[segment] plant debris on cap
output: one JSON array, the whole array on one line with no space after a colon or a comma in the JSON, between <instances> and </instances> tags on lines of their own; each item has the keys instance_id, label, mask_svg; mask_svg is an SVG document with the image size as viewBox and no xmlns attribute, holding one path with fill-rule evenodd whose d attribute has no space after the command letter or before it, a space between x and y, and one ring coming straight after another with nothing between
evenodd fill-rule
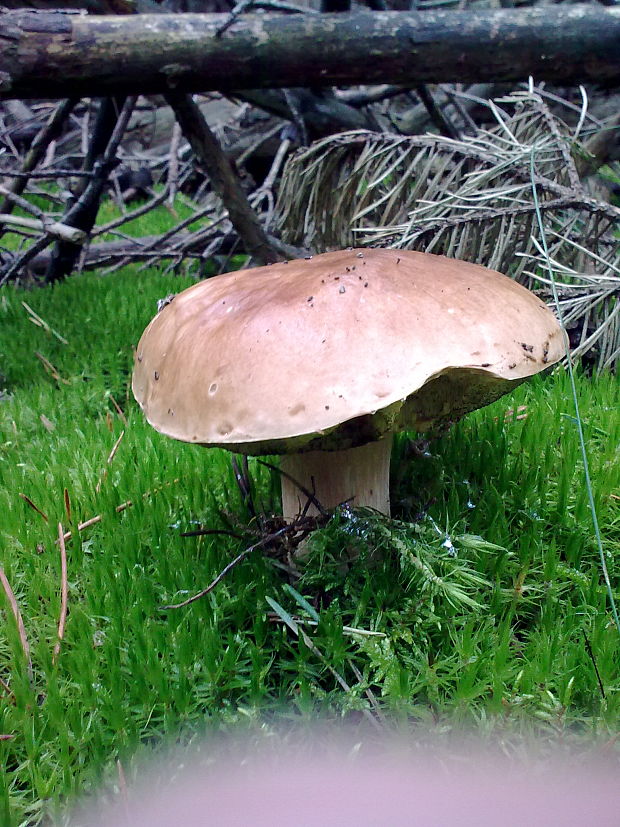
<instances>
[{"instance_id":1,"label":"plant debris on cap","mask_svg":"<svg viewBox=\"0 0 620 827\"><path fill-rule=\"evenodd\" d=\"M384 249L350 249L223 275L203 281L178 294L149 324L138 343L132 389L150 424L161 433L183 441L220 446L250 454L281 453L304 450L338 450L365 444L401 428L423 430L452 421L497 399L522 381L561 359L565 352L564 335L552 312L533 293L501 274L478 265L425 253Z\"/></svg>"}]
</instances>

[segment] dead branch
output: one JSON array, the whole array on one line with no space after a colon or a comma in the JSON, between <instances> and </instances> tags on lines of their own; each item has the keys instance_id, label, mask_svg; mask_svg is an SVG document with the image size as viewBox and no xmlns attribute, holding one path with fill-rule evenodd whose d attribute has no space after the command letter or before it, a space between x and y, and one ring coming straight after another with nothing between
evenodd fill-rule
<instances>
[{"instance_id":1,"label":"dead branch","mask_svg":"<svg viewBox=\"0 0 620 827\"><path fill-rule=\"evenodd\" d=\"M281 259L279 253L274 249L240 185L238 178L198 107L190 96L170 93L165 97L172 108L186 138L189 142L197 158L207 171L213 188L221 199L228 212L231 221L249 253L262 263L272 263Z\"/></svg>"},{"instance_id":2,"label":"dead branch","mask_svg":"<svg viewBox=\"0 0 620 827\"><path fill-rule=\"evenodd\" d=\"M528 77L571 84L589 81L611 85L620 81L620 8L591 5L548 5L517 9L429 10L421 12L355 12L343 14L242 15L220 37L221 15L178 14L102 16L46 11L4 11L0 26L0 92L4 98L66 97L69 90L73 95L99 96L176 91L194 92L217 89L223 91L271 87L329 86L368 83L415 84L445 82L494 82L524 80Z\"/></svg>"},{"instance_id":3,"label":"dead branch","mask_svg":"<svg viewBox=\"0 0 620 827\"><path fill-rule=\"evenodd\" d=\"M19 177L15 177L10 189L13 195L20 195L27 186L29 176L44 156L51 142L57 138L69 115L77 102L76 98L69 98L59 104L53 112L44 128L39 132L33 141L30 149L24 158ZM0 203L0 213L6 213L11 211L14 203L6 195Z\"/></svg>"},{"instance_id":4,"label":"dead branch","mask_svg":"<svg viewBox=\"0 0 620 827\"><path fill-rule=\"evenodd\" d=\"M76 199L69 207L63 219L63 223L89 233L94 226L101 196L110 173L117 162L117 152L137 99L133 96L123 100L111 99L102 101L99 109L98 116L84 164L85 170L91 170L97 174L90 180L84 178L76 194ZM46 275L47 280L51 282L61 279L70 273L74 266L81 249L76 243L62 241L56 243Z\"/></svg>"}]
</instances>

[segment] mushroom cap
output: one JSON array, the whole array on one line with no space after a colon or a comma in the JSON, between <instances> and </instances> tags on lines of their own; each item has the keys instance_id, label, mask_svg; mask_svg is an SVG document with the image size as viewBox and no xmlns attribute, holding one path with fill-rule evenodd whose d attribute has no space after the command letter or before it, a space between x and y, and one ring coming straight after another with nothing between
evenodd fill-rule
<instances>
[{"instance_id":1,"label":"mushroom cap","mask_svg":"<svg viewBox=\"0 0 620 827\"><path fill-rule=\"evenodd\" d=\"M478 265L425 253L387 249L351 249L217 276L192 286L174 297L149 324L138 343L132 389L150 424L161 433L183 441L223 447L250 454L343 449L376 440L391 431L407 428L422 430L456 420L468 412L493 401L530 376L558 361L565 353L564 334L552 312L533 293L507 277Z\"/></svg>"}]
</instances>

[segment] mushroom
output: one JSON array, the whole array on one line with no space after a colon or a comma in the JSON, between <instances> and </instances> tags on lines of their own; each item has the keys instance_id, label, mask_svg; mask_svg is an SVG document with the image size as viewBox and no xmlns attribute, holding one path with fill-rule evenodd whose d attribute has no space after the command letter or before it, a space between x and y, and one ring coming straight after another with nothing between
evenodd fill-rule
<instances>
[{"instance_id":1,"label":"mushroom","mask_svg":"<svg viewBox=\"0 0 620 827\"><path fill-rule=\"evenodd\" d=\"M175 439L251 455L281 454L283 514L288 521L298 515L306 500L296 482L313 491L319 503L328 509L348 500L389 514L390 434L405 428L420 431L454 422L467 413L492 402L528 378L560 360L565 351L565 335L551 311L533 293L502 274L478 265L426 253L385 249L349 249L222 275L199 283L178 294L149 324L138 343L132 389L149 423L160 432Z\"/></svg>"}]
</instances>

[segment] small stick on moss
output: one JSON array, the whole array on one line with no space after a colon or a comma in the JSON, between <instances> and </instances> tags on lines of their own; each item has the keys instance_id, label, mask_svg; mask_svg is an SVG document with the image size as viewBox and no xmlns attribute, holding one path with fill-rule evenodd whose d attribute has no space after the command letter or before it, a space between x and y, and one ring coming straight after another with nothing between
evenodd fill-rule
<instances>
[{"instance_id":1,"label":"small stick on moss","mask_svg":"<svg viewBox=\"0 0 620 827\"><path fill-rule=\"evenodd\" d=\"M47 358L37 351L35 351L34 354L41 362L46 371L51 375L53 379L60 383L68 385L70 384L69 380L62 378L54 366Z\"/></svg>"},{"instance_id":2,"label":"small stick on moss","mask_svg":"<svg viewBox=\"0 0 620 827\"><path fill-rule=\"evenodd\" d=\"M228 536L239 540L243 539L242 535L230 530L222 529L207 529L202 528L183 532L181 532L180 537L194 537L211 535Z\"/></svg>"},{"instance_id":3,"label":"small stick on moss","mask_svg":"<svg viewBox=\"0 0 620 827\"><path fill-rule=\"evenodd\" d=\"M596 661L589 638L583 630L582 632L586 651L592 662L602 699L606 700L606 694L600 673Z\"/></svg>"},{"instance_id":4,"label":"small stick on moss","mask_svg":"<svg viewBox=\"0 0 620 827\"><path fill-rule=\"evenodd\" d=\"M54 648L52 659L52 664L56 665L64 635L67 612L67 599L68 595L67 576L67 562L66 551L63 528L61 523L58 523L58 540L60 548L61 566L61 603L58 627L57 641Z\"/></svg>"},{"instance_id":5,"label":"small stick on moss","mask_svg":"<svg viewBox=\"0 0 620 827\"><path fill-rule=\"evenodd\" d=\"M35 511L43 518L45 522L49 522L48 516L39 508L35 504L28 496L20 492L19 491L18 496L20 497Z\"/></svg>"},{"instance_id":6,"label":"small stick on moss","mask_svg":"<svg viewBox=\"0 0 620 827\"><path fill-rule=\"evenodd\" d=\"M267 544L291 529L288 525L260 540L247 548L225 566L224 568L205 589L189 598L177 604L170 604L161 606L159 610L170 610L182 608L200 599L205 596L214 589L229 572L246 558L254 550Z\"/></svg>"},{"instance_id":7,"label":"small stick on moss","mask_svg":"<svg viewBox=\"0 0 620 827\"><path fill-rule=\"evenodd\" d=\"M367 686L364 691L377 717L381 722L382 724L386 725L387 721L372 690ZM360 686L363 686L364 682L363 676L356 665L351 658L346 658L349 665L354 673L357 680Z\"/></svg>"},{"instance_id":8,"label":"small stick on moss","mask_svg":"<svg viewBox=\"0 0 620 827\"><path fill-rule=\"evenodd\" d=\"M109 393L109 398L113 405L116 411L124 426L127 426L127 420L122 409L113 396Z\"/></svg>"},{"instance_id":9,"label":"small stick on moss","mask_svg":"<svg viewBox=\"0 0 620 827\"><path fill-rule=\"evenodd\" d=\"M95 515L95 516L77 525L77 529L78 533L87 528L99 523L102 519L102 515ZM176 478L170 482L150 491L145 492L141 497L144 499L158 492L164 488L179 482L180 478ZM133 501L129 500L115 507L116 513L120 513L134 505ZM69 530L64 533L63 538L65 542L70 539L72 535L72 531ZM39 510L35 506L35 510ZM56 544L60 541L56 540Z\"/></svg>"},{"instance_id":10,"label":"small stick on moss","mask_svg":"<svg viewBox=\"0 0 620 827\"><path fill-rule=\"evenodd\" d=\"M62 343L66 345L70 343L53 328L40 316L23 300L21 303L33 324L42 328L49 334L54 336Z\"/></svg>"},{"instance_id":11,"label":"small stick on moss","mask_svg":"<svg viewBox=\"0 0 620 827\"><path fill-rule=\"evenodd\" d=\"M7 578L3 568L0 566L0 580L16 622L19 636L24 655L27 661L29 679L32 684L33 676L32 664L30 656L30 649L25 630L21 613L18 606L14 593Z\"/></svg>"},{"instance_id":12,"label":"small stick on moss","mask_svg":"<svg viewBox=\"0 0 620 827\"><path fill-rule=\"evenodd\" d=\"M103 483L106 479L110 464L111 464L116 454L122 440L125 434L125 430L123 430L113 446L108 456L107 461L100 478L95 488L95 492L99 494Z\"/></svg>"},{"instance_id":13,"label":"small stick on moss","mask_svg":"<svg viewBox=\"0 0 620 827\"><path fill-rule=\"evenodd\" d=\"M302 516L272 532L264 535L261 539L244 550L231 561L224 568L205 589L180 603L161 606L159 610L168 610L181 608L187 606L205 596L212 591L231 570L249 556L250 553L259 548L273 546L277 547L279 541L283 548L298 547L308 535L312 531L324 524L329 517L329 512L325 512L325 516L314 516L310 517ZM199 536L207 534L225 534L234 536L233 532L205 529L199 529L194 531L186 533L182 536Z\"/></svg>"}]
</instances>

